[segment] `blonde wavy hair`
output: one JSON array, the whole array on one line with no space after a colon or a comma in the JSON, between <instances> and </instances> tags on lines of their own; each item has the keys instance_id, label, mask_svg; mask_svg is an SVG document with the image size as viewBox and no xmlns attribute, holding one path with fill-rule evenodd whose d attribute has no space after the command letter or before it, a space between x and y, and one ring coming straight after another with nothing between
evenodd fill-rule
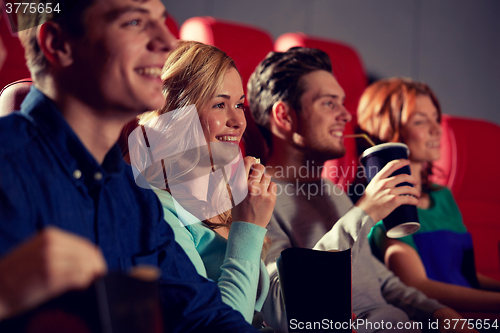
<instances>
[{"instance_id":1,"label":"blonde wavy hair","mask_svg":"<svg viewBox=\"0 0 500 333\"><path fill-rule=\"evenodd\" d=\"M224 52L216 47L192 41L181 41L176 49L169 54L162 73L163 91L166 101L164 106L158 110L145 113L139 116L139 125L150 124L161 115L174 110L186 110L194 104L198 112L207 107L210 100L214 98L222 86L226 72L232 68L236 68L234 61ZM161 156L161 151L182 151L182 153L163 159L161 163L157 163L148 167L142 174L151 185L170 191L168 183L172 183L193 170L203 158L207 159L208 149L202 147L192 148L192 142L204 136L199 129L189 126L194 120L192 112L176 112L170 123L155 123L153 130L163 136L162 144L151 148L156 156ZM210 190L207 203L199 200L192 195L189 188L185 185L182 197L182 204L189 212L191 207L197 210L204 207L208 210L219 207L218 203L231 195L231 189L224 183L219 181L217 187ZM217 211L218 216L203 221L209 228L214 229L224 226L229 227L232 221L231 210L222 212ZM200 125L210 131L208 123ZM147 154L147 149L143 149L143 154ZM180 199L176 189L176 198ZM172 129L175 123L175 132Z\"/></svg>"}]
</instances>

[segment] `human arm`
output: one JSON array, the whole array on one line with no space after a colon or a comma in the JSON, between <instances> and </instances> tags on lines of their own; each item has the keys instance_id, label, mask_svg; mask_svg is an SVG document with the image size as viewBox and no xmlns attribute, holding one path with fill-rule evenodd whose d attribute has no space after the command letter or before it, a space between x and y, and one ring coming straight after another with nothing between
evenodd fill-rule
<instances>
[{"instance_id":1,"label":"human arm","mask_svg":"<svg viewBox=\"0 0 500 333\"><path fill-rule=\"evenodd\" d=\"M0 162L0 315L0 320L34 307L46 301L71 289L84 288L90 284L97 276L103 275L106 271L106 264L100 250L92 243L81 237L54 227L45 227L38 214L37 206L41 200L30 195L29 187L26 180L26 173L10 159L1 155Z\"/></svg>"},{"instance_id":2,"label":"human arm","mask_svg":"<svg viewBox=\"0 0 500 333\"><path fill-rule=\"evenodd\" d=\"M34 307L69 290L86 288L99 276L104 275L106 271L106 264L101 252L95 245L83 238L53 227L48 227L31 238L0 259L0 320L11 316Z\"/></svg>"},{"instance_id":3,"label":"human arm","mask_svg":"<svg viewBox=\"0 0 500 333\"><path fill-rule=\"evenodd\" d=\"M233 221L244 221L265 228L268 224L271 218L276 201L277 185L271 181L271 176L265 172L265 167L261 164L255 164L256 159L250 156L244 157L245 176L248 193L244 200L237 205L232 210Z\"/></svg>"},{"instance_id":4,"label":"human arm","mask_svg":"<svg viewBox=\"0 0 500 333\"><path fill-rule=\"evenodd\" d=\"M480 287L485 290L494 291L500 292L500 281L489 277L477 272L477 278L479 282Z\"/></svg>"},{"instance_id":5,"label":"human arm","mask_svg":"<svg viewBox=\"0 0 500 333\"><path fill-rule=\"evenodd\" d=\"M241 222L232 222L227 242L220 236L196 221L195 217L178 205L174 205L174 200L167 191L155 190L162 204L166 222L171 226L175 236L175 241L180 245L194 265L198 273L205 278L209 277L208 271L214 272L211 277L215 280L220 290L223 302L241 313L247 322L251 322L255 306L260 264L260 256L266 229L249 223ZM203 261L201 254L204 250L213 254L206 260L210 260L215 254L220 252L224 257L223 261L219 261L219 257L212 263ZM204 265L217 264L216 268Z\"/></svg>"},{"instance_id":6,"label":"human arm","mask_svg":"<svg viewBox=\"0 0 500 333\"><path fill-rule=\"evenodd\" d=\"M262 311L266 324L272 327L277 333L286 332L288 331L283 298L281 292L276 262L282 251L292 247L290 239L283 229L282 229L274 216L273 215L267 229L267 235L272 240L272 244L268 251L265 261L270 281L269 291L263 306Z\"/></svg>"},{"instance_id":7,"label":"human arm","mask_svg":"<svg viewBox=\"0 0 500 333\"><path fill-rule=\"evenodd\" d=\"M457 332L455 333L467 332L478 333L477 331L466 326L456 325L452 324L457 321L464 318L454 310L450 308L446 307L435 300L427 298L423 293L412 287L407 286L403 283L377 259L373 257L376 268L377 274L382 283L382 294L387 302L405 311L410 319L419 321L425 323L431 318L438 321L439 328L439 332L443 333L448 332Z\"/></svg>"},{"instance_id":8,"label":"human arm","mask_svg":"<svg viewBox=\"0 0 500 333\"><path fill-rule=\"evenodd\" d=\"M250 156L244 158L245 176L248 193L245 199L232 210L233 221L245 221L243 222L233 222L230 228L225 257L221 270L221 275L218 282L225 303L240 311L247 321L251 322L255 307L260 271L261 253L268 248L263 248L265 234L276 200L276 185L271 181L271 177L265 173L264 165L256 164L256 159Z\"/></svg>"},{"instance_id":9,"label":"human arm","mask_svg":"<svg viewBox=\"0 0 500 333\"><path fill-rule=\"evenodd\" d=\"M367 187L364 194L354 207L353 207L341 218L337 221L330 231L323 236L314 247L314 249L326 251L352 249L352 256L353 264L356 259L359 251L360 242L355 242L359 237L366 238L376 221L386 217L389 213L400 205L405 204L417 204L418 200L412 196L400 194L410 194L416 196L420 195L418 190L408 186L396 187L396 185L405 182L414 182L413 178L407 174L389 177L393 172L409 163L407 160L396 160L389 163L376 175ZM348 208L352 203L347 202L343 204ZM340 196L337 200L344 200Z\"/></svg>"},{"instance_id":10,"label":"human arm","mask_svg":"<svg viewBox=\"0 0 500 333\"><path fill-rule=\"evenodd\" d=\"M248 174L255 158L245 158L245 177L247 181L249 194L241 204L236 207L229 233L226 241L211 230L201 225L200 221L179 205L167 191L155 190L162 203L166 220L173 229L176 241L184 250L195 266L199 274L212 279L216 281L220 289L223 301L234 309L242 313L248 322L252 321L255 305L260 272L260 257L266 229L258 224L267 225L274 206L275 194L269 193L270 177L261 174L264 169L262 165L257 166L249 178ZM246 219L254 223L243 222L239 219ZM203 252L210 254L202 259ZM220 254L224 256L223 260L216 254Z\"/></svg>"},{"instance_id":11,"label":"human arm","mask_svg":"<svg viewBox=\"0 0 500 333\"><path fill-rule=\"evenodd\" d=\"M425 293L428 297L433 298L446 305L458 311L500 312L500 293L464 287L432 280L427 277L425 268L417 252L409 245L398 240L390 239L385 239L386 247L384 259L387 266L406 284L414 287Z\"/></svg>"},{"instance_id":12,"label":"human arm","mask_svg":"<svg viewBox=\"0 0 500 333\"><path fill-rule=\"evenodd\" d=\"M359 253L362 242L356 242L357 239L361 237L366 238L374 223L373 219L360 208L355 206L353 206L348 212L337 221L330 231L325 234L316 244L313 249L317 250L328 251L337 250L341 251L351 248L352 262L354 263Z\"/></svg>"},{"instance_id":13,"label":"human arm","mask_svg":"<svg viewBox=\"0 0 500 333\"><path fill-rule=\"evenodd\" d=\"M158 263L162 273L160 280L160 298L162 305L165 330L167 332L258 332L247 323L239 312L232 309L222 301L220 290L215 283L199 275L181 247L174 240L171 228L164 222L162 222L158 234L159 246ZM177 219L174 215L164 217L168 219Z\"/></svg>"},{"instance_id":14,"label":"human arm","mask_svg":"<svg viewBox=\"0 0 500 333\"><path fill-rule=\"evenodd\" d=\"M354 243L352 250L353 261L357 256L361 242L355 242L363 232L359 232L364 225L367 233L374 221L360 208L353 206L349 198L339 188L339 191L329 191L330 195L311 201L305 198L306 202L302 203L298 196L297 200L281 200L268 226L268 235L271 239L272 245L266 258L266 263L271 281L270 291L263 309L264 316L268 324L279 331L286 331L287 326L276 265L276 260L283 250L303 244L309 244L301 247L310 247L321 251L344 250L348 248ZM301 228L301 226L314 225L319 227L313 230L308 227ZM333 226L325 235L324 226ZM336 185L326 183L325 187ZM279 199L287 199L290 197L286 196Z\"/></svg>"},{"instance_id":15,"label":"human arm","mask_svg":"<svg viewBox=\"0 0 500 333\"><path fill-rule=\"evenodd\" d=\"M429 298L423 293L415 288L406 285L391 271L375 257L371 256L376 275L378 277L381 287L382 294L387 303L391 304L405 312L410 319L427 322L434 312L435 310L446 307L435 300Z\"/></svg>"},{"instance_id":16,"label":"human arm","mask_svg":"<svg viewBox=\"0 0 500 333\"><path fill-rule=\"evenodd\" d=\"M252 321L256 300L257 290L260 273L260 256L266 229L249 223L241 222L233 222L230 229L225 256L221 269L221 274L217 283L221 291L223 301L234 309L240 312L248 322Z\"/></svg>"}]
</instances>

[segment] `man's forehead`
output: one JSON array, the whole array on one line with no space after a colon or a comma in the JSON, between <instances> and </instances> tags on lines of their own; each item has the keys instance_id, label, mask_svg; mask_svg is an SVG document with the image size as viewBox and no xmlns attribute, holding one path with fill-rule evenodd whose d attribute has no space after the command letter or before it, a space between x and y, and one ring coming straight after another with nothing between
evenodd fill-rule
<instances>
[{"instance_id":1,"label":"man's forehead","mask_svg":"<svg viewBox=\"0 0 500 333\"><path fill-rule=\"evenodd\" d=\"M309 73L302 77L303 82L304 86L304 95L308 94L307 95L314 100L321 96L336 96L342 99L345 97L344 91L332 73L323 70L319 70Z\"/></svg>"},{"instance_id":2,"label":"man's forehead","mask_svg":"<svg viewBox=\"0 0 500 333\"><path fill-rule=\"evenodd\" d=\"M112 20L124 12L134 8L141 8L147 11L154 13L162 13L165 11L165 7L160 0L94 0L93 4L90 8L88 15L88 18L93 19L97 19L102 17L108 20Z\"/></svg>"}]
</instances>

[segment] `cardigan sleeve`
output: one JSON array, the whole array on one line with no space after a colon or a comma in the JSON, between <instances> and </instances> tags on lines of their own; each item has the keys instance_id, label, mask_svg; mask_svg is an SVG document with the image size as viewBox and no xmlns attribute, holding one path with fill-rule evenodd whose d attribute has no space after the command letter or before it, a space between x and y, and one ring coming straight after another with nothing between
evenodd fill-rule
<instances>
[{"instance_id":1,"label":"cardigan sleeve","mask_svg":"<svg viewBox=\"0 0 500 333\"><path fill-rule=\"evenodd\" d=\"M207 278L207 272L209 265L219 265L220 262L212 262L208 259L203 260L200 254L203 248L212 247L210 251L220 251L224 253L224 258L222 264L219 268L220 274L217 283L220 290L223 302L241 313L247 322L252 322L253 315L256 304L256 298L259 281L261 262L260 256L263 244L266 229L256 225L244 222L232 222L225 249L216 247L222 245L206 244L215 240L206 233L214 233L211 229L195 227L199 225L200 221L178 205L174 205L174 200L168 192L155 190L163 206L166 221L173 229L176 242L182 247L194 265L198 273ZM268 284L262 284L261 291L267 294Z\"/></svg>"},{"instance_id":2,"label":"cardigan sleeve","mask_svg":"<svg viewBox=\"0 0 500 333\"><path fill-rule=\"evenodd\" d=\"M260 256L266 229L253 224L242 222L233 222L230 229L224 262L221 267L221 275L218 282L223 301L234 309L240 311L248 322L252 321L256 300L257 290L259 281L261 260Z\"/></svg>"}]
</instances>

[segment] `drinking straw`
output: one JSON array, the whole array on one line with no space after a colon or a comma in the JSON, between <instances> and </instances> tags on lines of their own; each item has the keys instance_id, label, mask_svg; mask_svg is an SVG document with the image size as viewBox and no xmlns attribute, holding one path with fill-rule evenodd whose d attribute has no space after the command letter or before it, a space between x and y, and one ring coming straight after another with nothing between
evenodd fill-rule
<instances>
[{"instance_id":1,"label":"drinking straw","mask_svg":"<svg viewBox=\"0 0 500 333\"><path fill-rule=\"evenodd\" d=\"M354 137L355 138L364 138L371 146L375 146L375 143L367 136L369 135L362 133L364 134L356 134L344 135L344 138Z\"/></svg>"}]
</instances>

